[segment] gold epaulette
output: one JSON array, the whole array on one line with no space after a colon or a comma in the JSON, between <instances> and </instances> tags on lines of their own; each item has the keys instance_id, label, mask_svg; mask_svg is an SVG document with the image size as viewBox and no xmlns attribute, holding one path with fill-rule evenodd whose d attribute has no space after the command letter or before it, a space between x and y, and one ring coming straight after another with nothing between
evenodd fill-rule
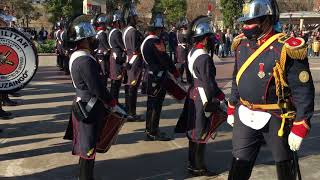
<instances>
[{"instance_id":1,"label":"gold epaulette","mask_svg":"<svg viewBox=\"0 0 320 180\"><path fill-rule=\"evenodd\" d=\"M305 60L307 57L307 46L304 39L299 37L296 37L284 36L279 39L279 42L284 43L284 47L286 52L289 57L295 60Z\"/></svg>"},{"instance_id":2,"label":"gold epaulette","mask_svg":"<svg viewBox=\"0 0 320 180\"><path fill-rule=\"evenodd\" d=\"M239 34L241 35L236 36L233 41L231 46L231 50L234 51L235 51L241 42L241 40L245 39L246 37L245 38L244 34Z\"/></svg>"}]
</instances>

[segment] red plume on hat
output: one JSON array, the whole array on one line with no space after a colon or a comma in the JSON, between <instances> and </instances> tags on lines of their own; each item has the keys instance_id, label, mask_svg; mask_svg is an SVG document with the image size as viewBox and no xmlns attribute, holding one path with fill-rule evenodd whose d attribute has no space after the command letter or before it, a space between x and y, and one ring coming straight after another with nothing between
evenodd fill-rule
<instances>
[{"instance_id":1,"label":"red plume on hat","mask_svg":"<svg viewBox=\"0 0 320 180\"><path fill-rule=\"evenodd\" d=\"M208 11L207 15L210 16L212 12L212 4L210 3L208 3Z\"/></svg>"}]
</instances>

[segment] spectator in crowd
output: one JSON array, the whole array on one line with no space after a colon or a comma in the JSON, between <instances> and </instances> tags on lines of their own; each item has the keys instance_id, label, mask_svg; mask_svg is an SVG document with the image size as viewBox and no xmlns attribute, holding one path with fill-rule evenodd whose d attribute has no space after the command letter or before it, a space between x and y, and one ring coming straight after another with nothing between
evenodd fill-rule
<instances>
[{"instance_id":1,"label":"spectator in crowd","mask_svg":"<svg viewBox=\"0 0 320 180\"><path fill-rule=\"evenodd\" d=\"M219 51L218 56L222 58L226 57L225 56L225 50L226 40L225 33L221 31L220 30L219 36L220 36Z\"/></svg>"},{"instance_id":2,"label":"spectator in crowd","mask_svg":"<svg viewBox=\"0 0 320 180\"><path fill-rule=\"evenodd\" d=\"M227 31L225 35L225 46L224 53L225 51L224 55L228 57L229 56L231 56L231 44L233 40L233 36L230 29L227 29Z\"/></svg>"},{"instance_id":3,"label":"spectator in crowd","mask_svg":"<svg viewBox=\"0 0 320 180\"><path fill-rule=\"evenodd\" d=\"M308 56L313 57L312 45L313 41L313 37L314 37L313 33L310 33L310 34L307 41L306 40L308 47Z\"/></svg>"},{"instance_id":4,"label":"spectator in crowd","mask_svg":"<svg viewBox=\"0 0 320 180\"><path fill-rule=\"evenodd\" d=\"M308 39L310 35L310 33L305 31L301 31L301 37L306 41L304 42L308 42Z\"/></svg>"},{"instance_id":5,"label":"spectator in crowd","mask_svg":"<svg viewBox=\"0 0 320 180\"><path fill-rule=\"evenodd\" d=\"M314 56L318 57L319 55L320 48L320 44L319 39L320 41L319 33L319 31L313 39L312 46Z\"/></svg>"},{"instance_id":6,"label":"spectator in crowd","mask_svg":"<svg viewBox=\"0 0 320 180\"><path fill-rule=\"evenodd\" d=\"M48 33L49 32L45 30L44 27L41 27L41 30L39 32L39 42L42 43L46 40L47 40Z\"/></svg>"},{"instance_id":7,"label":"spectator in crowd","mask_svg":"<svg viewBox=\"0 0 320 180\"><path fill-rule=\"evenodd\" d=\"M214 54L217 55L216 51L217 45L216 46L217 42L218 44L217 39L215 35L211 35L213 36L210 36L208 40L208 44L210 44L210 46L208 50L209 52L210 50L210 55L213 59Z\"/></svg>"},{"instance_id":8,"label":"spectator in crowd","mask_svg":"<svg viewBox=\"0 0 320 180\"><path fill-rule=\"evenodd\" d=\"M176 28L174 25L169 33L169 52L170 58L174 60L175 64L176 62L176 48L178 44L177 41Z\"/></svg>"},{"instance_id":9,"label":"spectator in crowd","mask_svg":"<svg viewBox=\"0 0 320 180\"><path fill-rule=\"evenodd\" d=\"M218 57L219 53L219 50L221 41L220 30L217 30L215 37L216 42L215 47L215 53Z\"/></svg>"}]
</instances>

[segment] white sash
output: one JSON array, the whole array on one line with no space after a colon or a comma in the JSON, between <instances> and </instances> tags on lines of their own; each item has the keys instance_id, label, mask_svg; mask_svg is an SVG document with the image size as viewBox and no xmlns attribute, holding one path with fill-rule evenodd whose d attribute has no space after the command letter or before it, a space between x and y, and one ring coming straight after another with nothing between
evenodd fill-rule
<instances>
[{"instance_id":1,"label":"white sash","mask_svg":"<svg viewBox=\"0 0 320 180\"><path fill-rule=\"evenodd\" d=\"M126 40L125 42L126 36L129 30L133 29L133 27L132 26L128 26L125 30L122 37L123 39L124 44L126 49L127 49Z\"/></svg>"},{"instance_id":2,"label":"white sash","mask_svg":"<svg viewBox=\"0 0 320 180\"><path fill-rule=\"evenodd\" d=\"M242 105L241 105L238 110L239 118L242 123L251 128L257 130L262 129L269 121L271 117L271 114L266 112L258 111L254 111Z\"/></svg>"},{"instance_id":3,"label":"white sash","mask_svg":"<svg viewBox=\"0 0 320 180\"><path fill-rule=\"evenodd\" d=\"M69 68L70 74L72 81L74 87L77 88L74 82L72 75L72 70L71 72L73 62L78 58L84 56L89 56L91 60L92 59L94 60L95 58L89 53L83 50L78 50L73 53L72 54L69 61Z\"/></svg>"},{"instance_id":4,"label":"white sash","mask_svg":"<svg viewBox=\"0 0 320 180\"><path fill-rule=\"evenodd\" d=\"M59 36L58 36L60 32L61 31L63 30L59 30L55 32L55 37L57 41L59 40Z\"/></svg>"},{"instance_id":5,"label":"white sash","mask_svg":"<svg viewBox=\"0 0 320 180\"><path fill-rule=\"evenodd\" d=\"M111 41L111 36L114 31L119 30L115 28L111 30L108 37L108 41L110 48L112 48Z\"/></svg>"},{"instance_id":6,"label":"white sash","mask_svg":"<svg viewBox=\"0 0 320 180\"><path fill-rule=\"evenodd\" d=\"M60 35L60 39L63 43L63 34L66 32L63 30Z\"/></svg>"},{"instance_id":7,"label":"white sash","mask_svg":"<svg viewBox=\"0 0 320 180\"><path fill-rule=\"evenodd\" d=\"M188 57L188 66L189 70L193 77L193 78L198 79L193 69L193 66L195 61L198 57L202 55L207 54L207 52L203 49L199 49L195 50L192 54L191 56L191 51L189 52ZM197 87L201 100L204 106L207 103L208 101L205 91L203 87Z\"/></svg>"},{"instance_id":8,"label":"white sash","mask_svg":"<svg viewBox=\"0 0 320 180\"><path fill-rule=\"evenodd\" d=\"M137 59L138 55L133 55L129 61L129 64L132 65L136 59Z\"/></svg>"},{"instance_id":9,"label":"white sash","mask_svg":"<svg viewBox=\"0 0 320 180\"><path fill-rule=\"evenodd\" d=\"M141 47L141 51L143 59L146 64L148 64L143 53L143 49L146 42L150 39L160 39L155 35L150 35L146 37L142 43L140 49Z\"/></svg>"},{"instance_id":10,"label":"white sash","mask_svg":"<svg viewBox=\"0 0 320 180\"><path fill-rule=\"evenodd\" d=\"M105 31L101 30L97 32L96 39L97 39L99 35L103 32Z\"/></svg>"},{"instance_id":11,"label":"white sash","mask_svg":"<svg viewBox=\"0 0 320 180\"><path fill-rule=\"evenodd\" d=\"M189 52L188 57L188 67L190 72L195 79L197 79L196 75L195 74L193 69L193 65L196 59L200 56L204 54L208 54L207 53L204 49L199 49L195 50L192 54L191 56L191 53L192 51Z\"/></svg>"}]
</instances>

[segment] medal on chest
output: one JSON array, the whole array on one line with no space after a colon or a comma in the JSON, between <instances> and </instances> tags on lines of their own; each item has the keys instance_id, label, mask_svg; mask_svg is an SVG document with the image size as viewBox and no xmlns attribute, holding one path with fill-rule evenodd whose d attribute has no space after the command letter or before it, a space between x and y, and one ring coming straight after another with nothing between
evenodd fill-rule
<instances>
[{"instance_id":1,"label":"medal on chest","mask_svg":"<svg viewBox=\"0 0 320 180\"><path fill-rule=\"evenodd\" d=\"M259 63L259 68L258 77L261 79L263 79L265 76L266 75L264 71L264 63Z\"/></svg>"}]
</instances>

